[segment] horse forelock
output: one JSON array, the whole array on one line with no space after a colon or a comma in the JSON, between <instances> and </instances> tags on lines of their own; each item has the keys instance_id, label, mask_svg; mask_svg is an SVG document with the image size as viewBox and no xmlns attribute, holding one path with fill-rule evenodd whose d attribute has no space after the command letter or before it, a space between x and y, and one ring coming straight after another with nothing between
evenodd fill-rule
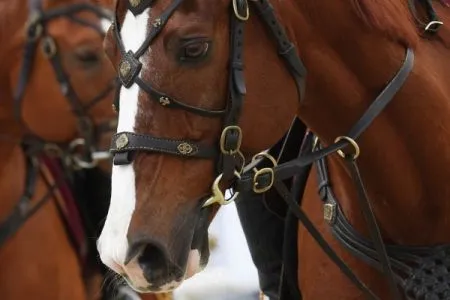
<instances>
[{"instance_id":1,"label":"horse forelock","mask_svg":"<svg viewBox=\"0 0 450 300\"><path fill-rule=\"evenodd\" d=\"M399 41L410 47L414 47L419 42L419 36L406 0L402 1L394 0L352 0L355 11L365 24L371 28L379 31L395 41Z\"/></svg>"}]
</instances>

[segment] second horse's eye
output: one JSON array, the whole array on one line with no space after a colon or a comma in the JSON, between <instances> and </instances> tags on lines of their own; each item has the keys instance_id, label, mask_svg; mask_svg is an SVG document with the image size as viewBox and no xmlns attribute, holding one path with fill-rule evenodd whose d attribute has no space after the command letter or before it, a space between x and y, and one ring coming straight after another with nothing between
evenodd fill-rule
<instances>
[{"instance_id":1,"label":"second horse's eye","mask_svg":"<svg viewBox=\"0 0 450 300\"><path fill-rule=\"evenodd\" d=\"M194 61L199 60L207 56L209 48L209 42L202 40L204 41L199 41L189 42L183 45L182 46L180 50L181 50L180 57L181 61Z\"/></svg>"}]
</instances>

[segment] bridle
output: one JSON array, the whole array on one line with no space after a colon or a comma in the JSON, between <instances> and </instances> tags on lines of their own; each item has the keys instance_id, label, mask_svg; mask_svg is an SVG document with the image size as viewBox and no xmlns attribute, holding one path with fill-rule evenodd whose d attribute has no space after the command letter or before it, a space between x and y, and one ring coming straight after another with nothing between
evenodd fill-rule
<instances>
[{"instance_id":1,"label":"bridle","mask_svg":"<svg viewBox=\"0 0 450 300\"><path fill-rule=\"evenodd\" d=\"M180 109L206 117L224 117L223 129L217 146L207 145L188 140L177 140L129 132L120 132L114 135L111 148L115 165L131 164L136 151L174 155L184 158L213 159L217 162L217 171L218 175L212 185L212 196L203 203L204 208L215 203L222 205L231 203L239 193L252 193L261 194L275 187L287 204L294 215L300 220L322 249L341 270L363 293L367 299L379 299L354 273L329 245L306 215L297 201L303 194L303 190L295 194L288 190L283 181L296 177L305 178L309 173L312 164L317 163L321 176L320 190L324 205L324 217L332 227L337 221L341 227L333 227L333 233L342 244L349 249L353 247L352 253L375 266L386 275L393 299L403 299L397 283L406 288L407 282L399 282L399 276L394 274L393 267L397 270L400 264L386 249L357 165L360 149L357 140L391 101L404 84L414 65L414 53L411 48L406 49L405 58L401 67L346 135L340 136L331 145L324 147L313 133L307 134L303 142L309 146L303 147L298 158L281 164L266 151L253 156L252 162L264 160L269 163L269 167L259 168L255 167L245 168L245 160L240 148L242 140L242 132L239 126L239 119L246 91L242 59L245 22L249 19L251 5L269 30L277 46L279 54L285 62L296 83L300 98L303 94L306 69L276 16L268 0L231 0L229 82L227 107L223 110L208 110L187 105L176 99L157 90L138 76L143 65L139 59L158 35L172 14L181 4L183 0L174 0L162 14L153 21L150 33L140 48L135 53L131 51L126 52L120 34L120 27L116 16L113 26L116 41L121 53L121 60L119 64L119 78L124 88L128 88L135 83L155 101L165 108ZM347 163L357 189L359 202L370 231L371 241L363 240L349 224L344 224L345 219L338 206L334 197L330 196L330 186L324 162L326 157L337 152ZM128 0L128 9L136 16L154 3L150 0ZM235 194L227 200L218 185L221 179L230 182ZM407 294L408 299L417 299L421 292ZM405 251L401 252L400 259L406 256L412 247L404 247ZM352 153L344 153L344 148L354 149ZM413 271L409 280L417 275Z\"/></svg>"},{"instance_id":2,"label":"bridle","mask_svg":"<svg viewBox=\"0 0 450 300\"><path fill-rule=\"evenodd\" d=\"M145 52L164 27L171 15L181 4L183 0L174 0L162 14L153 21L151 32L138 50L134 53L130 51L126 52L120 34L120 27L116 17L112 28L122 57L119 66L119 78L123 87L128 88L135 83L155 101L165 108L180 109L205 117L218 118L224 118L224 128L221 134L218 148L188 140L176 140L156 137L129 132L120 132L113 136L111 151L114 155L114 164L119 165L132 163L132 151L160 152L180 156L186 158L213 159L218 160L217 169L221 171L214 183L215 198L210 200L206 204L217 202L222 204L230 203L237 197L238 193L233 194L232 199L225 199L224 195L219 188L219 181L224 180L232 180L241 173L246 161L240 149L242 138L242 132L238 124L246 90L243 71L243 50L244 22L249 18L249 9L247 1L233 1L233 13L230 18L231 34L229 90L227 108L222 110L209 110L188 105L168 95L157 90L138 76L143 64L138 60ZM287 63L289 69L296 80L299 93L303 90L303 78L306 72L301 60L297 57L295 48L283 31L277 40L280 53ZM142 1L128 1L128 9L135 15L142 13L145 9L151 6L152 1L140 0ZM279 23L273 25L272 30L279 33L282 29ZM115 106L119 110L119 104L116 100Z\"/></svg>"},{"instance_id":3,"label":"bridle","mask_svg":"<svg viewBox=\"0 0 450 300\"><path fill-rule=\"evenodd\" d=\"M39 44L45 57L49 60L60 87L61 92L67 99L73 112L77 118L80 137L74 140L69 144L67 157L75 168L94 168L100 160L110 159L110 155L105 151L95 151L95 144L98 134L111 130L115 127L115 122L109 122L95 126L88 114L90 109L109 95L115 87L115 80L107 85L104 90L84 106L71 84L68 73L64 70L55 39L46 31L46 24L54 19L64 17L71 21L91 28L104 37L104 32L96 25L76 16L79 12L90 12L101 18L111 19L111 13L101 7L86 3L78 3L59 7L44 11L42 7L42 0L28 0L29 8L29 17L26 26L26 41L24 49L23 59L14 96L14 111L16 117L33 137L36 138L31 129L26 126L21 117L21 105L29 78L32 74L32 67ZM45 141L46 146L55 149L62 148L54 143ZM80 147L83 151L78 151Z\"/></svg>"},{"instance_id":4,"label":"bridle","mask_svg":"<svg viewBox=\"0 0 450 300\"><path fill-rule=\"evenodd\" d=\"M28 0L29 16L26 26L26 41L24 49L23 59L14 96L14 113L16 118L26 130L26 134L20 142L25 154L26 164L26 173L24 190L12 213L4 220L0 221L0 246L16 233L25 222L46 203L55 196L55 192L67 181L70 171L92 168L96 167L99 161L111 158L109 152L96 150L95 145L99 134L114 130L117 121L107 122L94 126L92 119L88 115L89 110L100 101L104 100L115 88L115 81L111 82L101 93L85 105L81 102L71 84L68 75L65 71L59 55L57 45L53 37L49 35L46 29L46 24L56 18L65 17L71 21L91 28L104 37L104 32L96 25L76 16L77 13L86 11L94 13L97 17L111 19L111 13L102 8L88 3L80 3L63 6L43 11L42 0ZM21 106L29 78L32 76L32 70L34 59L40 42L42 51L51 64L63 95L67 98L78 121L80 138L74 140L67 145L43 140L32 132L26 125L21 116ZM48 160L47 154L55 156L60 160L65 172L52 183L41 167L44 161ZM31 203L39 176L43 180L47 187L45 195L33 204ZM78 151L78 147L82 147L83 151Z\"/></svg>"}]
</instances>

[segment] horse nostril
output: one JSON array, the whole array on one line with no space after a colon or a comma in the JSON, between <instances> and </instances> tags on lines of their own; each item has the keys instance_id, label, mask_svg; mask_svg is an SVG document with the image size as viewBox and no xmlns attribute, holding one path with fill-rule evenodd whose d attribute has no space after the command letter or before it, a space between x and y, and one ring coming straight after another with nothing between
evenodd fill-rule
<instances>
[{"instance_id":1,"label":"horse nostril","mask_svg":"<svg viewBox=\"0 0 450 300\"><path fill-rule=\"evenodd\" d=\"M126 261L126 265L134 260L138 264L146 281L152 286L152 289L156 289L170 282L177 281L181 279L184 273L178 265L170 259L170 256L167 247L157 241L146 239L129 239L129 247Z\"/></svg>"},{"instance_id":2,"label":"horse nostril","mask_svg":"<svg viewBox=\"0 0 450 300\"><path fill-rule=\"evenodd\" d=\"M158 246L154 244L147 244L138 258L138 263L142 270L144 275L149 282L153 282L157 279L167 277L169 274L169 265L167 256L165 251Z\"/></svg>"}]
</instances>

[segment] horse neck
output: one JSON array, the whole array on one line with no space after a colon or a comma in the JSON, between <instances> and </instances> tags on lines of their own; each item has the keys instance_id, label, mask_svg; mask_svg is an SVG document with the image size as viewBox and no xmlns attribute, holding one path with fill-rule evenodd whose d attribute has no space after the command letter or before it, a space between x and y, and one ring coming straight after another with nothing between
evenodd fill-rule
<instances>
[{"instance_id":1,"label":"horse neck","mask_svg":"<svg viewBox=\"0 0 450 300\"><path fill-rule=\"evenodd\" d=\"M0 12L2 13L2 17L0 21L0 42L2 46L0 49L0 69L2 73L10 71L10 66L17 60L22 58L25 28L25 24L28 16L28 4L26 0L9 1L7 0L0 0Z\"/></svg>"},{"instance_id":2,"label":"horse neck","mask_svg":"<svg viewBox=\"0 0 450 300\"><path fill-rule=\"evenodd\" d=\"M20 125L14 117L14 107L13 92L11 83L16 82L16 79L10 78L12 63L22 59L23 45L24 38L23 33L23 28L28 12L26 0L15 1L0 0L0 10L2 13L2 17L0 21L0 42L2 46L0 49L0 156L2 159L0 166L0 192L4 201L0 201L0 220L4 212L10 212L20 196L23 189L23 184L25 176L25 166L23 153L19 143L22 136L22 129Z\"/></svg>"},{"instance_id":3,"label":"horse neck","mask_svg":"<svg viewBox=\"0 0 450 300\"><path fill-rule=\"evenodd\" d=\"M404 28L388 28L384 31L365 27L351 6L350 1L322 2L299 1L289 3L283 2L283 6L276 7L294 40L308 71L306 86L306 97L300 107L299 117L316 133L325 144L331 144L337 136L345 135L401 66L405 56L405 43L417 49L414 69L405 85L384 111L358 140L362 153L358 163L376 215L386 238L398 243L415 244L431 244L449 242L448 234L442 228L450 227L450 203L446 200L450 198L450 190L447 180L450 174L450 169L442 167L450 163L449 149L450 109L446 95L450 93L446 73L450 68L447 49L441 44L428 42L410 34L411 23L399 22ZM328 159L332 184L343 210L352 224L362 233L367 233L357 200L354 186L345 163L336 155ZM430 78L429 69L434 76Z\"/></svg>"},{"instance_id":4,"label":"horse neck","mask_svg":"<svg viewBox=\"0 0 450 300\"><path fill-rule=\"evenodd\" d=\"M5 144L5 140L16 139L20 137L20 128L14 118L13 105L14 107L13 90L18 78L11 78L12 68L16 65L18 60L22 61L24 41L24 26L28 13L28 5L26 0L12 1L4 0L0 0L0 10L2 13L2 18L0 21L0 42L2 46L0 49L0 143L2 143L2 149L9 148ZM4 139L6 134L9 139Z\"/></svg>"},{"instance_id":5,"label":"horse neck","mask_svg":"<svg viewBox=\"0 0 450 300\"><path fill-rule=\"evenodd\" d=\"M18 65L17 60L22 61L24 42L24 26L28 13L28 4L26 0L11 1L5 0L0 0L0 10L2 13L2 18L0 21L0 42L2 46L0 49L0 147L0 157L5 159L13 153L17 155L13 149L16 149L17 143L21 138L23 133L22 127L16 119L14 115L14 98L13 96L15 84L17 83L17 78L11 78L12 68Z\"/></svg>"}]
</instances>

